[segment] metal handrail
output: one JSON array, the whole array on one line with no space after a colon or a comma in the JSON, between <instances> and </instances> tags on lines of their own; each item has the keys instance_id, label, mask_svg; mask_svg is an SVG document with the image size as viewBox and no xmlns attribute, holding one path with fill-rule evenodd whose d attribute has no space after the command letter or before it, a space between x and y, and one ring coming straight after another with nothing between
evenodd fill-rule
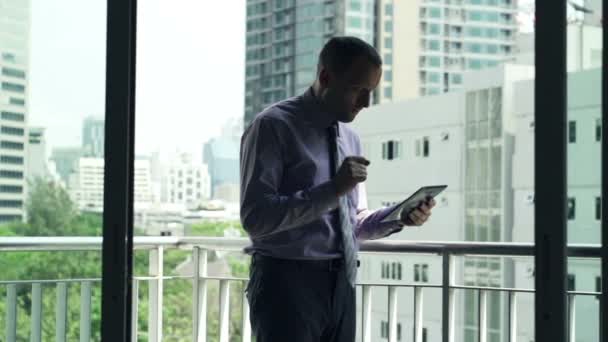
<instances>
[{"instance_id":1,"label":"metal handrail","mask_svg":"<svg viewBox=\"0 0 608 342\"><path fill-rule=\"evenodd\" d=\"M360 250L363 254L374 253L406 253L429 254L471 255L502 256L534 256L534 243L494 242L464 242L442 241L417 241L385 239L381 240L365 241L361 243ZM4 237L0 238L0 251L55 251L78 250L101 250L102 237ZM134 238L134 248L138 250L153 249L160 246L169 248L190 249L194 246L211 250L234 251L242 251L251 241L247 238L209 237L192 236L182 237L160 237L138 236ZM569 257L586 258L601 258L601 248L599 244L572 244L567 246Z\"/></svg>"}]
</instances>

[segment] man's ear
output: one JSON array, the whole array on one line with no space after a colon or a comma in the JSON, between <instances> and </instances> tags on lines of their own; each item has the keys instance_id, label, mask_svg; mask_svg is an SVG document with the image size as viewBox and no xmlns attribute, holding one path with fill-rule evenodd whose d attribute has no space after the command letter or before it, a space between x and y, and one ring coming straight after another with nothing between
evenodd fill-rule
<instances>
[{"instance_id":1,"label":"man's ear","mask_svg":"<svg viewBox=\"0 0 608 342\"><path fill-rule=\"evenodd\" d=\"M318 78L321 85L324 88L328 87L331 77L330 73L326 68L322 67L321 67Z\"/></svg>"}]
</instances>

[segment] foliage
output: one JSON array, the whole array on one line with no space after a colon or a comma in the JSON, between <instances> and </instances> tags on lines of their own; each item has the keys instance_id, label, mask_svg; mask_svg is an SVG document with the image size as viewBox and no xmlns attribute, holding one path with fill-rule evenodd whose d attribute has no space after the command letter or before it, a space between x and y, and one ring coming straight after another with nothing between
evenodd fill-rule
<instances>
[{"instance_id":1,"label":"foliage","mask_svg":"<svg viewBox=\"0 0 608 342\"><path fill-rule=\"evenodd\" d=\"M68 279L95 279L92 284L91 327L91 341L100 341L101 317L101 284L98 280L101 276L101 251L12 252L3 250L0 254L0 280L45 280ZM102 232L102 215L78 212L64 189L57 184L36 178L30 185L30 192L26 205L27 222L14 222L0 226L0 236L100 236ZM177 341L192 340L192 281L188 279L167 279L165 283L163 309L164 341ZM57 287L55 283L47 283L42 286L42 341L55 340L55 311ZM32 284L17 284L17 341L29 340ZM81 300L81 282L68 283L68 322L67 341L79 341L80 304ZM219 281L208 281L208 341L217 341L219 328ZM231 341L240 341L242 316L241 312L243 284L234 281L231 285ZM193 225L190 231L191 235L224 236L225 231L231 228L244 236L244 231L238 222L206 222ZM141 280L138 293L139 303L138 331L140 340L147 340L149 280ZM173 274L179 265L190 262L191 251L179 250L169 250L164 253L164 274ZM148 251L135 251L134 256L134 272L137 277L149 275ZM248 277L248 266L245 258L228 255L227 260L233 275L239 277ZM4 331L6 316L6 285L0 285L0 329ZM211 253L208 261L215 262L217 256Z\"/></svg>"}]
</instances>

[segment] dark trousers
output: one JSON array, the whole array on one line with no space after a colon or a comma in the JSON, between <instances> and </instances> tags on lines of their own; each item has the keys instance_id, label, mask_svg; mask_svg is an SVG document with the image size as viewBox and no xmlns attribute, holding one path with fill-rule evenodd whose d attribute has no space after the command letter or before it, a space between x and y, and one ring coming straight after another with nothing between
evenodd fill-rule
<instances>
[{"instance_id":1,"label":"dark trousers","mask_svg":"<svg viewBox=\"0 0 608 342\"><path fill-rule=\"evenodd\" d=\"M252 258L249 281L246 292L250 307L250 319L252 330L257 342L353 342L355 338L356 316L356 293L346 279L341 259L327 260L296 260L278 259L260 255L256 253Z\"/></svg>"}]
</instances>

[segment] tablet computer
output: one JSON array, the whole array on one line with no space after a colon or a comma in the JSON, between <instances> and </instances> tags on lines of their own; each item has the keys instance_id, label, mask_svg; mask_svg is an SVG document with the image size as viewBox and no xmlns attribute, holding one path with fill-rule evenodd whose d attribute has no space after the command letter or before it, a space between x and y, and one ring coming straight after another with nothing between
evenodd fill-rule
<instances>
[{"instance_id":1,"label":"tablet computer","mask_svg":"<svg viewBox=\"0 0 608 342\"><path fill-rule=\"evenodd\" d=\"M447 185L436 185L432 186L425 186L420 188L416 192L393 208L386 216L381 222L387 222L396 221L400 220L400 216L402 211L410 212L416 208L424 201L431 198L435 198L436 196L447 188Z\"/></svg>"}]
</instances>

